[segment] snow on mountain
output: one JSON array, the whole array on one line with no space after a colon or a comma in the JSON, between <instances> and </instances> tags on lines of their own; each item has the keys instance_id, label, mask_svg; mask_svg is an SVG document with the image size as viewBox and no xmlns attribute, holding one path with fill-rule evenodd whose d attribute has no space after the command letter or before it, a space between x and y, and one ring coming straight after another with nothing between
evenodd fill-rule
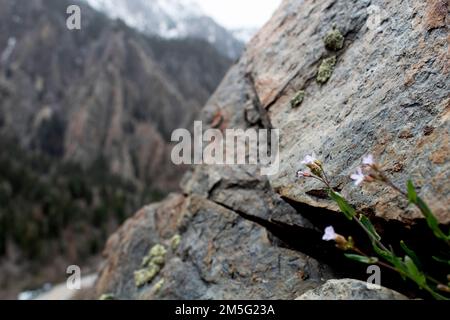
<instances>
[{"instance_id":1,"label":"snow on mountain","mask_svg":"<svg viewBox=\"0 0 450 320\"><path fill-rule=\"evenodd\" d=\"M239 40L244 43L245 43L249 42L258 31L259 29L255 27L256 28L242 28L231 30L231 32L235 38Z\"/></svg>"},{"instance_id":2,"label":"snow on mountain","mask_svg":"<svg viewBox=\"0 0 450 320\"><path fill-rule=\"evenodd\" d=\"M171 39L178 38L199 38L207 41L214 45L219 52L231 58L237 58L241 53L244 46L240 39L235 38L232 33L218 24L204 13L197 3L193 0L85 0L94 8L105 13L112 18L122 20L128 25L142 32Z\"/></svg>"}]
</instances>

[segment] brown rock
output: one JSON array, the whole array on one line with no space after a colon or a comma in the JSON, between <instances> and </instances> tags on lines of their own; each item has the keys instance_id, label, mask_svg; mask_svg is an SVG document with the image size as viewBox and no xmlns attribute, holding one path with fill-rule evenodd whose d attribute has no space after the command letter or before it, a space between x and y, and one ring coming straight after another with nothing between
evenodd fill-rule
<instances>
[{"instance_id":1,"label":"brown rock","mask_svg":"<svg viewBox=\"0 0 450 320\"><path fill-rule=\"evenodd\" d=\"M426 24L428 30L434 29L447 26L447 20L449 12L448 9L448 0L427 0Z\"/></svg>"}]
</instances>

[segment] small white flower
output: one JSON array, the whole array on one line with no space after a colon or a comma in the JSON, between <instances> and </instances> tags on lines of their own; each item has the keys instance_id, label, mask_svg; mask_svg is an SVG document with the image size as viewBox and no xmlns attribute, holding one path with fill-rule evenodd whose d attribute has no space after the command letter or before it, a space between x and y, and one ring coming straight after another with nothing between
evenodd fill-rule
<instances>
[{"instance_id":1,"label":"small white flower","mask_svg":"<svg viewBox=\"0 0 450 320\"><path fill-rule=\"evenodd\" d=\"M358 186L365 181L366 177L363 172L361 167L358 167L356 173L351 175L351 179L355 181L355 185Z\"/></svg>"},{"instance_id":2,"label":"small white flower","mask_svg":"<svg viewBox=\"0 0 450 320\"><path fill-rule=\"evenodd\" d=\"M302 160L302 164L309 165L315 164L313 163L317 161L317 159L314 153L310 154L312 155L306 155L303 161Z\"/></svg>"},{"instance_id":3,"label":"small white flower","mask_svg":"<svg viewBox=\"0 0 450 320\"><path fill-rule=\"evenodd\" d=\"M372 154L370 154L366 156L363 159L363 165L371 166L375 164L374 158Z\"/></svg>"},{"instance_id":4,"label":"small white flower","mask_svg":"<svg viewBox=\"0 0 450 320\"><path fill-rule=\"evenodd\" d=\"M332 226L328 226L325 230L325 232L322 238L322 240L327 241L333 241L337 239L337 234L335 232L334 228Z\"/></svg>"}]
</instances>

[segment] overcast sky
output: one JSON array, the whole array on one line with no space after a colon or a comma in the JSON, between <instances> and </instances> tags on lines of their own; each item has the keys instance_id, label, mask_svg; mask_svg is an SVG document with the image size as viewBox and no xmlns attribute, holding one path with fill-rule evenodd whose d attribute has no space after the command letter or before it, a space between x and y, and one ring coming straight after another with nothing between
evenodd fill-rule
<instances>
[{"instance_id":1,"label":"overcast sky","mask_svg":"<svg viewBox=\"0 0 450 320\"><path fill-rule=\"evenodd\" d=\"M264 23L268 21L271 16L281 2L281 0L197 0L203 10L220 24L228 28L233 29L245 27L261 27Z\"/></svg>"}]
</instances>

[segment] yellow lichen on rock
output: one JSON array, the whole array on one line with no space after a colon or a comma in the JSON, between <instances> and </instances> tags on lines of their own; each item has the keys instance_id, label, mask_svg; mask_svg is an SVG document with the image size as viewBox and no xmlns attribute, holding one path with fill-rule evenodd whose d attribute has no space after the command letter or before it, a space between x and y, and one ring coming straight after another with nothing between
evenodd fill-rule
<instances>
[{"instance_id":1,"label":"yellow lichen on rock","mask_svg":"<svg viewBox=\"0 0 450 320\"><path fill-rule=\"evenodd\" d=\"M163 245L157 244L151 248L149 252L143 259L141 266L144 267L148 266L149 264L153 263L159 266L163 266L165 262L165 258L167 251Z\"/></svg>"},{"instance_id":2,"label":"yellow lichen on rock","mask_svg":"<svg viewBox=\"0 0 450 320\"><path fill-rule=\"evenodd\" d=\"M153 291L155 294L159 292L162 288L164 286L165 280L163 277L162 279L157 282L153 287Z\"/></svg>"},{"instance_id":3,"label":"yellow lichen on rock","mask_svg":"<svg viewBox=\"0 0 450 320\"><path fill-rule=\"evenodd\" d=\"M104 293L106 294L102 294L99 298L99 300L116 300L115 296L113 295L115 294L109 293Z\"/></svg>"},{"instance_id":4,"label":"yellow lichen on rock","mask_svg":"<svg viewBox=\"0 0 450 320\"><path fill-rule=\"evenodd\" d=\"M330 78L333 72L337 61L335 56L333 56L323 60L319 68L317 76L317 79L316 79L318 83L323 84L327 82Z\"/></svg>"},{"instance_id":5,"label":"yellow lichen on rock","mask_svg":"<svg viewBox=\"0 0 450 320\"><path fill-rule=\"evenodd\" d=\"M328 50L337 51L343 48L344 46L344 42L345 38L344 37L338 29L333 29L332 31L328 32L324 39L325 46Z\"/></svg>"},{"instance_id":6,"label":"yellow lichen on rock","mask_svg":"<svg viewBox=\"0 0 450 320\"><path fill-rule=\"evenodd\" d=\"M147 267L134 272L134 278L136 287L141 287L150 282L157 276L160 270L160 267L153 263L149 263L151 264Z\"/></svg>"},{"instance_id":7,"label":"yellow lichen on rock","mask_svg":"<svg viewBox=\"0 0 450 320\"><path fill-rule=\"evenodd\" d=\"M297 93L291 101L291 107L293 107L294 108L299 106L303 101L305 97L306 93L304 90L301 90L297 92Z\"/></svg>"},{"instance_id":8,"label":"yellow lichen on rock","mask_svg":"<svg viewBox=\"0 0 450 320\"><path fill-rule=\"evenodd\" d=\"M142 269L135 271L134 274L135 286L140 287L152 281L158 274L165 263L166 255L167 251L164 246L160 245L161 244L157 244L150 249L148 254L143 259L141 265Z\"/></svg>"},{"instance_id":9,"label":"yellow lichen on rock","mask_svg":"<svg viewBox=\"0 0 450 320\"><path fill-rule=\"evenodd\" d=\"M181 241L181 236L177 234L175 235L171 238L170 243L172 250L175 251L178 247Z\"/></svg>"}]
</instances>

